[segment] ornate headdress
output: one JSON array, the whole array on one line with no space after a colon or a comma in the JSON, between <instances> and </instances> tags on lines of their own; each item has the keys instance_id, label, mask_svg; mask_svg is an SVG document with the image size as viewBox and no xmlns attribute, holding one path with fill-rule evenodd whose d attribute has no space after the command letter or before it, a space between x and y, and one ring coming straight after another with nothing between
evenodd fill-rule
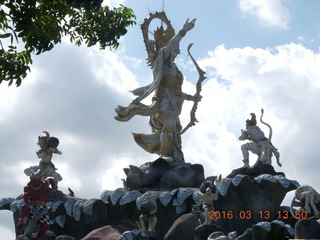
<instances>
[{"instance_id":1,"label":"ornate headdress","mask_svg":"<svg viewBox=\"0 0 320 240\"><path fill-rule=\"evenodd\" d=\"M147 62L148 60L148 65L152 67L153 69L153 64L157 56L159 51L162 47L166 46L169 41L175 34L174 30L172 26L165 13L166 12L156 12L154 13L149 15L149 17L144 20L143 24L141 24L141 27L145 44L148 55ZM165 30L162 25L156 29L153 33L154 37L154 40L150 40L149 37L149 31L150 33L149 26L153 19L159 19L163 24L164 22L166 26Z\"/></svg>"},{"instance_id":2,"label":"ornate headdress","mask_svg":"<svg viewBox=\"0 0 320 240\"><path fill-rule=\"evenodd\" d=\"M249 120L248 118L246 121L247 124L251 126L255 126L257 124L256 115L253 113L249 114L251 115L251 119Z\"/></svg>"}]
</instances>

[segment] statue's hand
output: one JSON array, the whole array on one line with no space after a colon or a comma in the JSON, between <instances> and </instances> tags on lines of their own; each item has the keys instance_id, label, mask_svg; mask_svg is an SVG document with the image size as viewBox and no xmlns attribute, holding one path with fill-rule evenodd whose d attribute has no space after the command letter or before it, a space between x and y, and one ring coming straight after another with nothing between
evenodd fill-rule
<instances>
[{"instance_id":1,"label":"statue's hand","mask_svg":"<svg viewBox=\"0 0 320 240\"><path fill-rule=\"evenodd\" d=\"M194 18L190 23L188 18L187 20L183 26L183 29L186 31L188 31L194 28L196 19Z\"/></svg>"},{"instance_id":2,"label":"statue's hand","mask_svg":"<svg viewBox=\"0 0 320 240\"><path fill-rule=\"evenodd\" d=\"M51 198L52 202L55 202L57 200L56 196L56 192L54 189L52 192L52 197Z\"/></svg>"},{"instance_id":3,"label":"statue's hand","mask_svg":"<svg viewBox=\"0 0 320 240\"><path fill-rule=\"evenodd\" d=\"M202 96L198 94L195 94L193 97L193 101L196 102L200 102L202 98Z\"/></svg>"},{"instance_id":4,"label":"statue's hand","mask_svg":"<svg viewBox=\"0 0 320 240\"><path fill-rule=\"evenodd\" d=\"M18 230L20 230L24 228L25 226L25 224L21 221L20 220L16 226Z\"/></svg>"}]
</instances>

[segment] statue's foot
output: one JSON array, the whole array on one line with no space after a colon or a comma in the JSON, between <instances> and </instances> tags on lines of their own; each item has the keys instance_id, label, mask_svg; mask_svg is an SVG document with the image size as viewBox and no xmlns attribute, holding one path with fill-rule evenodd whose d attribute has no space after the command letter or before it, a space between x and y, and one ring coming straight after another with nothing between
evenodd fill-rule
<instances>
[{"instance_id":1,"label":"statue's foot","mask_svg":"<svg viewBox=\"0 0 320 240\"><path fill-rule=\"evenodd\" d=\"M243 160L244 166L241 168L249 168L250 167L249 162L249 160Z\"/></svg>"}]
</instances>

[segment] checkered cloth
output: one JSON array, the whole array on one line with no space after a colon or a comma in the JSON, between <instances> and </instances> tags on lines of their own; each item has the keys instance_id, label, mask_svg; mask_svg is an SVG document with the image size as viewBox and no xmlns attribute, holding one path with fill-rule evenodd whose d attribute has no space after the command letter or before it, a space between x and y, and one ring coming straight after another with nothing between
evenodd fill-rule
<instances>
[{"instance_id":1,"label":"checkered cloth","mask_svg":"<svg viewBox=\"0 0 320 240\"><path fill-rule=\"evenodd\" d=\"M34 218L43 223L50 224L50 220L47 207L45 206L39 206L32 204L29 205L30 211L30 213Z\"/></svg>"}]
</instances>

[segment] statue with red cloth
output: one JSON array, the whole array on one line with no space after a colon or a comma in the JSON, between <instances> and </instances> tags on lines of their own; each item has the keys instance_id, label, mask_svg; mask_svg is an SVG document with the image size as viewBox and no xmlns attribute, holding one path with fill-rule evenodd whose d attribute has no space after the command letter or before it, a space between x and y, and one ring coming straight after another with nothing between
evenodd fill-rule
<instances>
[{"instance_id":1,"label":"statue with red cloth","mask_svg":"<svg viewBox=\"0 0 320 240\"><path fill-rule=\"evenodd\" d=\"M57 186L53 178L49 178L45 180L41 180L41 177L35 174L30 177L30 182L24 188L24 193L23 197L24 203L20 210L19 219L17 226L18 229L24 229L24 233L26 236L30 236L34 233L37 233L37 238L42 239L46 233L49 228L50 221L48 213L47 204L46 193L51 185L51 191L52 201L56 201L56 194Z\"/></svg>"}]
</instances>

